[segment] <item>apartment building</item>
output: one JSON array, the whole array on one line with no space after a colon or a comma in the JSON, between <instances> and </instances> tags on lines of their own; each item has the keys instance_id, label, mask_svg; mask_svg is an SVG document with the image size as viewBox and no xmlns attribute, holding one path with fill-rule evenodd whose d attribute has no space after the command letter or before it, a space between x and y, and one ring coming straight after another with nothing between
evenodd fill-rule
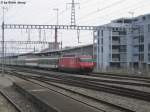
<instances>
[{"instance_id":1,"label":"apartment building","mask_svg":"<svg viewBox=\"0 0 150 112\"><path fill-rule=\"evenodd\" d=\"M133 44L132 49L133 50L132 55L133 63L133 67L136 68L143 70L149 70L150 66L150 14L146 14L148 15L142 15L133 19L132 26L133 26L132 29L132 34L129 36L132 37Z\"/></svg>"},{"instance_id":2,"label":"apartment building","mask_svg":"<svg viewBox=\"0 0 150 112\"><path fill-rule=\"evenodd\" d=\"M95 51L97 62L97 68L99 69L106 70L109 68L114 68L131 69L135 69L148 70L150 63L150 15L143 15L133 18L123 18L112 21L108 24L101 26L100 25L100 30L94 32L94 41Z\"/></svg>"}]
</instances>

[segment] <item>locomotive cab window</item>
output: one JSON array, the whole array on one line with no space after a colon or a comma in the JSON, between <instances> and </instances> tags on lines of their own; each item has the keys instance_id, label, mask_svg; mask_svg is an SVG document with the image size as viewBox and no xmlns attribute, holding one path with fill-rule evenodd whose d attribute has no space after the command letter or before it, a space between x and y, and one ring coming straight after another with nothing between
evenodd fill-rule
<instances>
[{"instance_id":1,"label":"locomotive cab window","mask_svg":"<svg viewBox=\"0 0 150 112\"><path fill-rule=\"evenodd\" d=\"M80 58L80 61L83 62L95 62L95 60L91 58Z\"/></svg>"}]
</instances>

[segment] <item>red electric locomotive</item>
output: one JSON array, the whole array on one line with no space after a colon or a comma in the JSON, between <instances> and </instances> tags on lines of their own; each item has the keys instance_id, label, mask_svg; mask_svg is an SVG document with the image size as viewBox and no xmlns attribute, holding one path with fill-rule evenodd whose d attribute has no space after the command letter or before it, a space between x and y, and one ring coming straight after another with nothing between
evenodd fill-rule
<instances>
[{"instance_id":1,"label":"red electric locomotive","mask_svg":"<svg viewBox=\"0 0 150 112\"><path fill-rule=\"evenodd\" d=\"M80 56L72 55L66 55L62 56L59 60L58 67L59 70L63 71L78 72L92 72L95 65L95 63L92 57L93 56L88 56L84 55Z\"/></svg>"}]
</instances>

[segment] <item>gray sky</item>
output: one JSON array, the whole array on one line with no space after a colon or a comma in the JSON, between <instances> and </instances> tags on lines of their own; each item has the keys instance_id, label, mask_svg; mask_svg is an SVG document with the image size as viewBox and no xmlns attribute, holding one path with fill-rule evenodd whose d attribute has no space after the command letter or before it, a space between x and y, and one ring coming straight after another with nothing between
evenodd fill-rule
<instances>
[{"instance_id":1,"label":"gray sky","mask_svg":"<svg viewBox=\"0 0 150 112\"><path fill-rule=\"evenodd\" d=\"M76 19L77 25L100 25L105 24L111 21L111 20L123 17L130 17L132 16L128 13L130 12L134 12L134 16L150 13L150 0L75 0L75 1L80 3L80 9L78 5L76 8ZM12 24L16 23L29 24L56 24L56 12L52 10L55 8L59 8L59 24L69 24L70 26L70 16L71 10L69 6L68 5L66 9L66 3L70 3L72 1L70 0L26 0L26 5L17 5L9 6L5 18L6 23L10 23ZM92 43L92 32L84 32L86 31L81 32L80 37L80 41L83 43L78 44L77 39L77 35L76 31L59 31L59 41L63 41L63 46L74 46L87 44ZM6 40L27 40L27 36L26 31L20 31L17 30L13 31L5 31L7 32L6 36L7 36ZM54 39L54 32L50 30L46 30L46 40L49 41L53 41ZM31 31L31 34L32 40L38 40L38 35L37 31ZM22 32L24 33L19 33Z\"/></svg>"},{"instance_id":2,"label":"gray sky","mask_svg":"<svg viewBox=\"0 0 150 112\"><path fill-rule=\"evenodd\" d=\"M150 9L149 4L150 6L150 1L148 0L75 0L75 1L80 3L80 9L77 5L76 10L76 14L77 24L82 25L97 25L106 23L113 19L121 17L127 17L131 16L128 12L130 11L135 12L135 16L147 13L149 13ZM68 5L66 10L66 3L70 3L72 1L70 0L26 0L27 4L18 6L16 5L10 7L7 13L6 19L8 23L23 23L42 24L55 24L56 22L56 13L51 9L55 8L59 8L60 12L59 17L59 23L62 24L69 24L70 22L70 8Z\"/></svg>"}]
</instances>

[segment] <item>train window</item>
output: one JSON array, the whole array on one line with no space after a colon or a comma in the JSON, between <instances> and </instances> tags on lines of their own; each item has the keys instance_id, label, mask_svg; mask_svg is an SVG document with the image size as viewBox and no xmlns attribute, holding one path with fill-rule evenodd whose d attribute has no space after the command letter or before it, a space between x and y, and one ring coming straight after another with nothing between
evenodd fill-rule
<instances>
[{"instance_id":1,"label":"train window","mask_svg":"<svg viewBox=\"0 0 150 112\"><path fill-rule=\"evenodd\" d=\"M44 60L40 59L39 62L39 64L44 64L45 63Z\"/></svg>"},{"instance_id":2,"label":"train window","mask_svg":"<svg viewBox=\"0 0 150 112\"><path fill-rule=\"evenodd\" d=\"M56 64L58 61L58 59L40 59L39 62L39 64Z\"/></svg>"}]
</instances>

